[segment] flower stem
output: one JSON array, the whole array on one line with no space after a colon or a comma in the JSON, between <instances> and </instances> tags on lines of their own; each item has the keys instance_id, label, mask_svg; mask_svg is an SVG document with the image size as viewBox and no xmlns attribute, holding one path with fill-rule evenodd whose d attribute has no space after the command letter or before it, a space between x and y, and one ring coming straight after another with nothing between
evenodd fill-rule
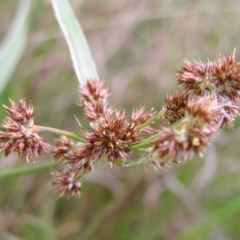
<instances>
[{"instance_id":1,"label":"flower stem","mask_svg":"<svg viewBox=\"0 0 240 240\"><path fill-rule=\"evenodd\" d=\"M71 132L67 131L66 131L59 129L43 126L40 126L36 125L34 126L36 127L38 131L44 131L51 132L57 134L66 136L71 138L75 140L80 142L84 142L84 139L83 139L75 134Z\"/></svg>"},{"instance_id":2,"label":"flower stem","mask_svg":"<svg viewBox=\"0 0 240 240\"><path fill-rule=\"evenodd\" d=\"M141 129L147 126L163 117L164 113L163 111L159 111L157 114L147 121L142 124L141 123L138 127L138 129Z\"/></svg>"},{"instance_id":3,"label":"flower stem","mask_svg":"<svg viewBox=\"0 0 240 240\"><path fill-rule=\"evenodd\" d=\"M145 147L149 146L151 144L151 140L155 138L155 137L159 135L159 133L157 134L155 134L151 136L150 137L145 139L139 143L131 146L130 148L131 150L135 150Z\"/></svg>"},{"instance_id":4,"label":"flower stem","mask_svg":"<svg viewBox=\"0 0 240 240\"><path fill-rule=\"evenodd\" d=\"M33 166L29 166L21 167L13 169L3 172L0 173L0 179L4 179L16 177L23 175L34 173L41 171L43 171L57 166L58 164L59 166L59 162L51 161L52 162L41 163L43 164L38 164Z\"/></svg>"}]
</instances>

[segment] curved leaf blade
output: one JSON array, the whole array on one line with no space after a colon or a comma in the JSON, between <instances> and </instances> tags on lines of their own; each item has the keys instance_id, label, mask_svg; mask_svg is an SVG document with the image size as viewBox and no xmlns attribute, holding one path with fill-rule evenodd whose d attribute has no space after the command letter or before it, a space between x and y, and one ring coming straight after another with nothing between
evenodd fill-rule
<instances>
[{"instance_id":1,"label":"curved leaf blade","mask_svg":"<svg viewBox=\"0 0 240 240\"><path fill-rule=\"evenodd\" d=\"M87 41L84 34L79 22L78 22L70 5L67 0L51 0L52 5L55 13L56 18L59 24L67 42L70 52L74 67L78 80L80 84L84 84L87 79L95 79L95 80L99 79L95 64L92 57L89 46L88 47Z\"/></svg>"}]
</instances>

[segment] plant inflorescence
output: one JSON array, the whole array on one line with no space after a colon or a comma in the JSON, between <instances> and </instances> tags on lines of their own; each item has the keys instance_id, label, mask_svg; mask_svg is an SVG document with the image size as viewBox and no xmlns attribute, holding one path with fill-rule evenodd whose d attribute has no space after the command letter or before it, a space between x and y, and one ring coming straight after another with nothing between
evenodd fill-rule
<instances>
[{"instance_id":1,"label":"plant inflorescence","mask_svg":"<svg viewBox=\"0 0 240 240\"><path fill-rule=\"evenodd\" d=\"M100 162L107 162L111 165L132 166L143 162L150 163L156 168L167 168L173 163L178 163L191 157L195 154L202 156L212 137L224 126L232 128L234 120L239 114L237 104L240 98L240 63L235 60L235 50L228 57L220 56L215 60L206 62L185 60L182 67L177 72L176 89L166 97L161 111L147 110L143 107L134 111L128 119L124 110L115 109L108 102L109 91L104 87L104 82L97 79L90 79L83 85L79 86L79 102L89 123L89 129L81 127L81 136L62 130L36 125L34 119L33 107L24 100L20 100L19 104L11 100L9 108L5 106L8 116L2 122L2 131L0 131L0 149L5 152L5 156L14 153L32 163L45 152L53 155L55 160L62 163L63 171L52 171L52 188L62 196L72 196L80 193L82 179L91 171L93 166ZM59 134L59 138L55 140L55 144L47 143L38 133L42 131L47 131ZM145 161L140 161L131 159L130 153L140 151L145 154ZM153 123L163 118L170 122L168 126L153 127Z\"/></svg>"}]
</instances>

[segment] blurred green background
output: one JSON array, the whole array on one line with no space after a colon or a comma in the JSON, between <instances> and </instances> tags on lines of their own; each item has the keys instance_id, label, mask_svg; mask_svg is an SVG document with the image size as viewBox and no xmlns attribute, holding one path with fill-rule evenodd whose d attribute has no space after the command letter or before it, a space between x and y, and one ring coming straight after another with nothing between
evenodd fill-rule
<instances>
[{"instance_id":1,"label":"blurred green background","mask_svg":"<svg viewBox=\"0 0 240 240\"><path fill-rule=\"evenodd\" d=\"M240 121L236 120L234 130L222 129L220 134L212 141L203 159L196 157L179 165L173 165L171 169L156 171L149 165L126 168L103 166L94 170L82 185L82 198L60 199L49 188L51 179L48 171L0 181L0 239L7 240L21 239L26 240L88 240L157 240L161 239L218 240L240 239L240 147ZM205 60L215 58L218 53L228 54L236 47L236 58L240 60L240 34L239 1L229 0L195 1L185 0L123 0L119 1L101 0L72 0L70 2L84 30L100 75L105 80L111 94L110 99L111 104L120 108L126 108L129 113L135 108L145 105L148 109L152 107L161 109L166 94L174 88L175 72L181 65L184 58ZM77 88L78 82L73 69L67 45L55 18L50 1L44 0L36 0L31 3L28 35L25 48L20 61L0 96L0 104L8 104L8 98L15 100L25 98L33 103L35 111L35 122L39 125L51 126L80 133L74 114L84 124L82 109L76 105L78 94ZM0 40L2 41L7 34L17 10L19 1L11 0L0 0ZM24 165L16 156L10 156L6 159L1 155L0 167L1 171ZM54 136L45 133L45 136L51 143ZM0 111L1 120L5 115L3 107ZM45 157L37 162L51 159Z\"/></svg>"}]
</instances>

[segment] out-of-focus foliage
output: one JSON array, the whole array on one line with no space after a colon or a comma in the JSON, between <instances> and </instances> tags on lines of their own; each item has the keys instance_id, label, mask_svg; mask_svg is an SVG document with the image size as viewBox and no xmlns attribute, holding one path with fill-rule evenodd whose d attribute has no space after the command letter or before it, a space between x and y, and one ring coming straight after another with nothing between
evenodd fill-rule
<instances>
[{"instance_id":1,"label":"out-of-focus foliage","mask_svg":"<svg viewBox=\"0 0 240 240\"><path fill-rule=\"evenodd\" d=\"M209 147L203 159L195 158L180 165L175 165L168 171L154 171L149 165L130 168L115 168L111 169L107 166L101 166L93 172L84 184L81 198L69 199L58 199L49 189L49 172L34 174L15 179L5 180L0 183L0 239L61 239L91 240L112 239L144 240L173 239L240 239L239 223L240 201L238 206L240 183L239 120L236 120L234 130L222 130ZM181 66L183 58L204 60L215 58L218 53L229 54L235 46L237 58L240 62L240 32L239 3L233 0L227 1L190 1L136 0L128 1L92 0L84 1L72 0L70 2L85 32L100 75L104 79L111 93L110 101L113 105L130 109L144 105L148 108L154 107L160 109L166 95L173 87L175 79L175 71ZM0 98L1 104L7 104L9 99L27 98L34 105L36 124L60 128L79 133L80 130L74 115L85 125L80 108L75 104L78 97L77 87L78 81L73 70L68 48L54 15L50 1L34 0L30 10L30 27L27 46L20 62ZM1 25L0 30L0 41L6 36L18 6L18 1L4 0L0 2ZM2 170L24 165L12 155L6 159L2 156L0 166ZM4 110L0 108L0 118L4 116ZM45 135L51 142L51 135Z\"/></svg>"},{"instance_id":2,"label":"out-of-focus foliage","mask_svg":"<svg viewBox=\"0 0 240 240\"><path fill-rule=\"evenodd\" d=\"M1 74L0 79L0 93L4 89L5 85L12 75L18 62L22 55L26 44L27 39L28 17L29 10L30 4L30 0L21 0L19 6L18 11L15 17L11 26L9 27L8 32L5 37L0 46L0 70Z\"/></svg>"}]
</instances>

